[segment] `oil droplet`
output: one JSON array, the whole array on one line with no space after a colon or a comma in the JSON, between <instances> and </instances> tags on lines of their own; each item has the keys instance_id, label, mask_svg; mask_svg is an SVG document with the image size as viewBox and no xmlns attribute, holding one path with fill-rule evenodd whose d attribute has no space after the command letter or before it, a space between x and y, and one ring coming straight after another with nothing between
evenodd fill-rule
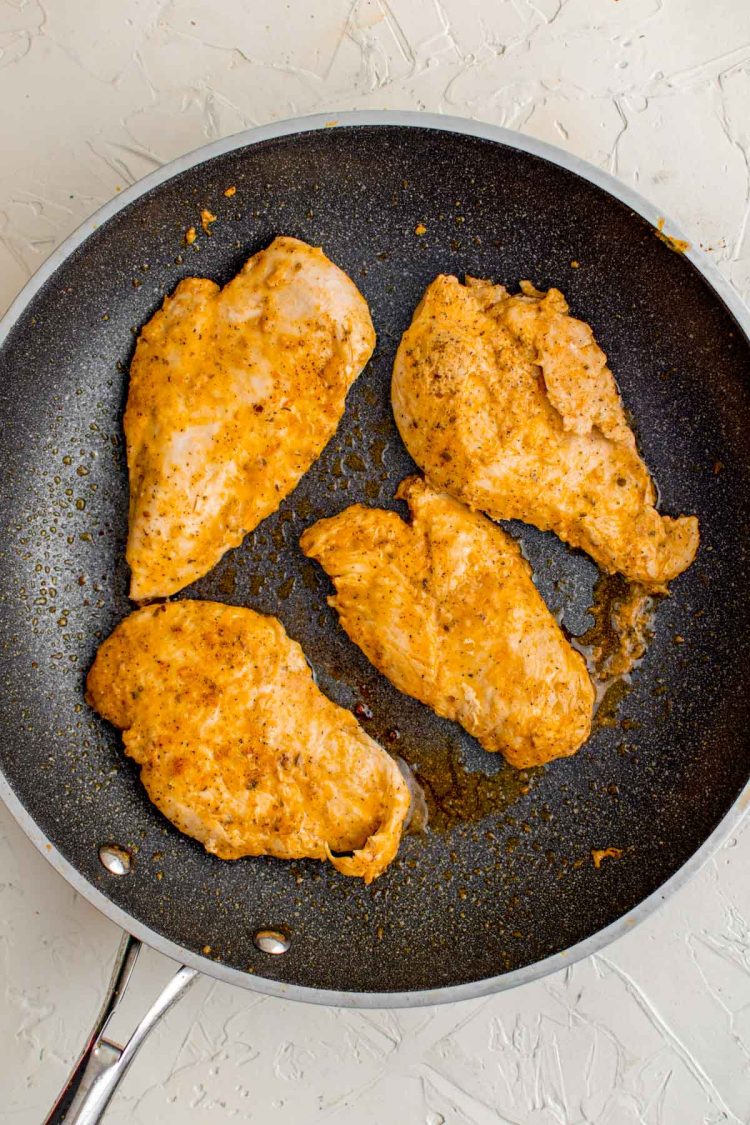
<instances>
[{"instance_id":1,"label":"oil droplet","mask_svg":"<svg viewBox=\"0 0 750 1125\"><path fill-rule=\"evenodd\" d=\"M312 509L312 505L310 499L306 497L300 497L300 499L295 502L295 513L302 519L306 519L310 516Z\"/></svg>"},{"instance_id":2,"label":"oil droplet","mask_svg":"<svg viewBox=\"0 0 750 1125\"><path fill-rule=\"evenodd\" d=\"M361 456L355 453L348 453L345 459L345 463L347 467L354 471L360 472L365 471L366 467L365 463Z\"/></svg>"},{"instance_id":3,"label":"oil droplet","mask_svg":"<svg viewBox=\"0 0 750 1125\"><path fill-rule=\"evenodd\" d=\"M219 577L218 584L220 592L225 595L230 596L235 593L236 583L236 567L228 565Z\"/></svg>"},{"instance_id":4,"label":"oil droplet","mask_svg":"<svg viewBox=\"0 0 750 1125\"><path fill-rule=\"evenodd\" d=\"M302 581L306 588L310 590L316 590L318 586L318 577L314 567L307 563L303 568L302 573Z\"/></svg>"},{"instance_id":5,"label":"oil droplet","mask_svg":"<svg viewBox=\"0 0 750 1125\"><path fill-rule=\"evenodd\" d=\"M424 793L429 813L430 829L442 834L447 833L454 825L480 822L487 817L496 817L529 793L544 772L543 766L519 771L503 761L498 761L498 768L491 773L470 770L463 760L459 744L447 739L443 744L434 741L427 745L412 743L411 739L401 743L399 752L409 763Z\"/></svg>"},{"instance_id":6,"label":"oil droplet","mask_svg":"<svg viewBox=\"0 0 750 1125\"><path fill-rule=\"evenodd\" d=\"M599 685L601 692L592 725L594 729L615 727L618 723L618 709L623 700L632 690L631 684L626 680L621 678L610 682L607 686Z\"/></svg>"},{"instance_id":7,"label":"oil droplet","mask_svg":"<svg viewBox=\"0 0 750 1125\"><path fill-rule=\"evenodd\" d=\"M262 574L250 574L248 577L248 585L251 596L258 596L262 590L266 580Z\"/></svg>"},{"instance_id":8,"label":"oil droplet","mask_svg":"<svg viewBox=\"0 0 750 1125\"><path fill-rule=\"evenodd\" d=\"M594 601L590 611L594 624L582 635L574 639L575 645L590 662L592 673L597 680L606 681L629 674L641 660L653 636L653 622L655 599L641 584L628 582L622 575L601 575L594 588Z\"/></svg>"},{"instance_id":9,"label":"oil droplet","mask_svg":"<svg viewBox=\"0 0 750 1125\"><path fill-rule=\"evenodd\" d=\"M370 444L370 452L374 465L383 465L383 456L388 444L383 438L375 438Z\"/></svg>"},{"instance_id":10,"label":"oil droplet","mask_svg":"<svg viewBox=\"0 0 750 1125\"><path fill-rule=\"evenodd\" d=\"M294 576L289 576L277 589L277 593L280 599L287 600L294 590L295 582Z\"/></svg>"}]
</instances>

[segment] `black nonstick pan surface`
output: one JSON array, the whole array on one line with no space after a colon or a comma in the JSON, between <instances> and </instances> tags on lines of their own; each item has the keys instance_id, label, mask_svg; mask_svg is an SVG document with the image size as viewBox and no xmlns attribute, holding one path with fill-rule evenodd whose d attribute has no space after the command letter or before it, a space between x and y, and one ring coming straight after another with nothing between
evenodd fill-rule
<instances>
[{"instance_id":1,"label":"black nonstick pan surface","mask_svg":"<svg viewBox=\"0 0 750 1125\"><path fill-rule=\"evenodd\" d=\"M597 172L553 150L500 130L414 115L383 114L289 123L235 138L177 163L127 192L59 251L10 311L0 352L0 522L0 660L2 667L0 764L6 800L27 831L78 889L124 926L166 952L234 983L289 997L369 1004L457 999L529 979L593 949L623 930L672 889L739 817L750 770L749 624L750 405L747 319L699 257L679 253L654 234L655 211ZM223 283L277 234L293 235L322 247L354 279L370 305L379 340L374 357L349 394L345 418L330 445L280 509L183 596L214 599L277 615L302 645L326 694L357 713L368 732L412 765L428 796L428 833L406 837L394 866L369 888L321 863L253 859L224 863L172 827L149 802L116 732L85 706L81 687L98 645L130 610L124 554L128 490L121 423L135 333L182 277L199 274ZM667 514L697 513L703 535L697 560L659 607L654 640L623 698L576 757L519 776L460 729L394 689L349 641L326 603L330 581L297 547L303 528L355 501L405 510L392 497L401 478L415 470L396 433L388 397L394 351L425 286L440 272L489 277L515 288L521 278L563 289L575 314L590 322L610 360ZM551 535L518 524L509 529L521 539L546 602L574 635L587 629L596 568ZM287 930L290 952L275 959L257 950L252 937L261 927ZM127 877L109 875L98 858L106 842L127 848L135 861ZM591 851L611 847L623 853L595 867ZM202 207L218 216L208 237L199 228ZM192 248L182 238L190 225L200 232Z\"/></svg>"}]
</instances>

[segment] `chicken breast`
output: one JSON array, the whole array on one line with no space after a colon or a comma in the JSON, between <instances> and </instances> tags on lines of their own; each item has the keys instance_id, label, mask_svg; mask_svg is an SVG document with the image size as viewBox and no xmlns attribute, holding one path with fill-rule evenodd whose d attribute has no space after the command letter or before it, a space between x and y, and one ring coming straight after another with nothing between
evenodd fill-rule
<instances>
[{"instance_id":1,"label":"chicken breast","mask_svg":"<svg viewBox=\"0 0 750 1125\"><path fill-rule=\"evenodd\" d=\"M130 597L138 601L171 595L208 572L228 549L236 547L293 489L333 435L344 410L346 394L372 353L376 338L367 305L351 280L319 250L293 238L280 237L251 259L223 289L209 279L184 279L140 333L131 367L129 392L124 421L131 492L127 557L132 573Z\"/></svg>"},{"instance_id":2,"label":"chicken breast","mask_svg":"<svg viewBox=\"0 0 750 1125\"><path fill-rule=\"evenodd\" d=\"M440 276L429 286L400 345L393 370L392 399L397 426L410 453L431 483L496 519L518 519L556 533L571 546L585 549L605 572L619 572L657 592L691 563L698 547L698 523L694 517L667 518L656 511L654 485L636 447L613 376L589 326L569 316L564 296L554 288L543 294L525 281L513 297L502 286L468 278L465 286L452 276Z\"/></svg>"},{"instance_id":3,"label":"chicken breast","mask_svg":"<svg viewBox=\"0 0 750 1125\"><path fill-rule=\"evenodd\" d=\"M303 552L320 563L333 580L337 593L329 599L349 637L398 689L432 707L439 715L456 720L489 751L501 751L512 765L523 768L575 753L590 733L595 693L581 655L571 648L532 582L531 571L514 540L490 521L414 476L402 482L397 495L408 502L412 518L410 525L393 512L356 505L307 529L300 540Z\"/></svg>"},{"instance_id":4,"label":"chicken breast","mask_svg":"<svg viewBox=\"0 0 750 1125\"><path fill-rule=\"evenodd\" d=\"M410 804L409 792L396 762L363 731L351 713L331 702L317 688L300 646L288 637L278 619L212 602L185 600L142 608L125 619L101 646L87 680L87 698L92 707L123 732L125 752L141 766L141 779L151 800L179 830L199 840L207 850L225 860L266 854L283 859L328 858L341 873L372 881L394 860Z\"/></svg>"}]
</instances>

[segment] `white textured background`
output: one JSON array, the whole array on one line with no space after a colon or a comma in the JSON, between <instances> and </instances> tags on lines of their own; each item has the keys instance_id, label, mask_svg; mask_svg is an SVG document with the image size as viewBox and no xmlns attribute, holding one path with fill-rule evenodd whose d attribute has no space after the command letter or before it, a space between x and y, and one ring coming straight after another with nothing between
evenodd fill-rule
<instances>
[{"instance_id":1,"label":"white textured background","mask_svg":"<svg viewBox=\"0 0 750 1125\"><path fill-rule=\"evenodd\" d=\"M4 307L58 242L117 190L178 154L248 126L298 114L363 107L419 108L477 117L542 137L610 170L649 197L701 244L747 300L750 288L750 0L135 0L0 0L0 302ZM272 1125L499 1125L712 1125L750 1122L750 830L744 829L656 917L606 951L556 977L487 1000L412 1012L346 1012L268 1000L203 979L168 1018L134 1066L107 1119L113 1125L178 1125L236 1120ZM54 1097L104 988L119 932L65 886L0 809L0 1122L37 1125ZM150 953L139 966L136 999L145 999L169 971L169 962Z\"/></svg>"}]
</instances>

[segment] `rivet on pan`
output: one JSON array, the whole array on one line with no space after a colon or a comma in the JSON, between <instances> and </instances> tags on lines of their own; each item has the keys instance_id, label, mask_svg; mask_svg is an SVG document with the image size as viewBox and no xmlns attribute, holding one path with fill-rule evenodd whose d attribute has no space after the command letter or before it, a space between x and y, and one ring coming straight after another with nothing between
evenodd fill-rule
<instances>
[{"instance_id":1,"label":"rivet on pan","mask_svg":"<svg viewBox=\"0 0 750 1125\"><path fill-rule=\"evenodd\" d=\"M254 936L254 943L258 949L265 953L277 956L282 955L287 952L290 946L290 940L284 933L273 930L258 930Z\"/></svg>"},{"instance_id":2,"label":"rivet on pan","mask_svg":"<svg viewBox=\"0 0 750 1125\"><path fill-rule=\"evenodd\" d=\"M109 873L117 876L121 876L129 874L132 866L132 858L130 853L126 849L114 844L108 844L100 846L99 853L99 858L102 864Z\"/></svg>"}]
</instances>

